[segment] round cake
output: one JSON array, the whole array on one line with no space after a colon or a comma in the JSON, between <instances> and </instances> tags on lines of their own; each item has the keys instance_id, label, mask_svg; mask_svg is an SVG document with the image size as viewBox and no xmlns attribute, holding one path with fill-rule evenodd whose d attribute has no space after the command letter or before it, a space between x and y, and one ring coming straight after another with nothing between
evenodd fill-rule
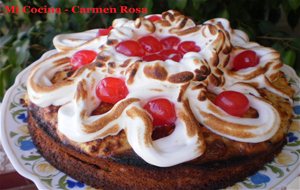
<instances>
[{"instance_id":1,"label":"round cake","mask_svg":"<svg viewBox=\"0 0 300 190\"><path fill-rule=\"evenodd\" d=\"M250 41L245 33L231 28L228 20L219 18L207 21L197 26L191 19L175 11L171 10L161 14L145 16L132 21L125 18L115 19L109 28L86 31L79 33L58 35L52 40L56 49L39 59L30 74L27 83L27 95L29 131L36 146L45 159L58 169L74 178L95 188L112 189L214 189L228 187L256 172L279 153L286 142L286 136L292 117L292 97L294 92L284 75L280 70L283 65L279 52Z\"/></svg>"}]
</instances>

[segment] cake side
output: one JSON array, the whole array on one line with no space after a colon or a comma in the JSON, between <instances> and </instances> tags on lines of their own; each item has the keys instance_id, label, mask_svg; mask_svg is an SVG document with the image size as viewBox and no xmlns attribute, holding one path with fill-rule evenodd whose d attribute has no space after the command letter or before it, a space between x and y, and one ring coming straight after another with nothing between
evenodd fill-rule
<instances>
[{"instance_id":1,"label":"cake side","mask_svg":"<svg viewBox=\"0 0 300 190\"><path fill-rule=\"evenodd\" d=\"M143 189L146 187L148 189L215 189L223 188L230 186L252 174L263 167L267 162L271 161L280 150L285 143L285 140L278 142L265 152L256 156L241 160L230 160L222 162L217 162L209 164L196 165L184 164L167 168L160 168L153 166L135 166L128 164L118 164L115 162L108 162L102 159L92 159L88 156L77 151L71 150L57 142L44 131L40 127L30 113L29 118L29 130L33 140L39 151L47 161L60 170L74 178L89 185L96 188L112 189Z\"/></svg>"}]
</instances>

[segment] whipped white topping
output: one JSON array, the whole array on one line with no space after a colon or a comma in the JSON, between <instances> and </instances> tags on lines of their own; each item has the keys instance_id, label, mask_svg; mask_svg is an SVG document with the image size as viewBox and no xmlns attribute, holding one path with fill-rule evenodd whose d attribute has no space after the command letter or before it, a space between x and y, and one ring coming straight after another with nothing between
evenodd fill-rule
<instances>
[{"instance_id":1,"label":"whipped white topping","mask_svg":"<svg viewBox=\"0 0 300 190\"><path fill-rule=\"evenodd\" d=\"M93 39L94 39L97 34L98 30L96 29L92 30L89 30L84 32L67 34L61 34L54 37L53 42L54 45L57 50L62 51L71 50Z\"/></svg>"},{"instance_id":2,"label":"whipped white topping","mask_svg":"<svg viewBox=\"0 0 300 190\"><path fill-rule=\"evenodd\" d=\"M284 93L275 88L271 84L280 68L281 62L278 53L272 49L263 47L256 43L250 42L246 34L241 31L231 29L228 21L224 19L214 19L206 22L202 25L197 25L191 20L173 11L169 11L161 14L163 21L152 22L144 18L139 18L134 21L123 18L114 20L113 28L108 36L96 37L96 30L73 34L60 35L53 39L55 46L60 52L47 58L42 58L29 76L27 87L30 101L42 107L53 105L60 106L58 113L58 130L71 140L81 143L118 134L121 130L125 131L129 143L135 152L148 163L162 167L166 167L192 160L202 155L205 150L205 143L199 129L199 123L220 135L236 141L256 143L264 141L272 137L278 129L281 121L276 109L261 98L259 92L249 84L255 83L259 84L258 88L264 88L283 97L288 97ZM200 52L187 52L178 63L172 60L145 62L141 61L140 57L129 57L115 51L115 46L118 42L131 39L135 40L146 35L152 35L160 39L171 35L179 37L183 41L193 41L201 48ZM152 127L152 118L142 107L148 100L163 96L175 104L177 118L175 130L168 136L154 141L151 139ZM215 105L205 96L208 91L217 94L225 90L234 90L244 93L249 100L250 106L258 112L258 118L242 118L231 116ZM129 92L128 96L119 102L108 112L98 115L91 115L92 111L99 106L100 102L96 95L96 86L100 80L108 76L121 77L125 79ZM94 66L84 67L62 82L52 83L51 80L56 73L70 68L68 59L77 51L87 49L96 51L103 60L94 60L102 66ZM245 49L250 49L256 52L260 58L260 62L257 66L237 71L231 71L231 58Z\"/></svg>"},{"instance_id":3,"label":"whipped white topping","mask_svg":"<svg viewBox=\"0 0 300 190\"><path fill-rule=\"evenodd\" d=\"M261 99L259 94L253 87L239 83L236 84L226 89L227 90L231 90L238 91L245 94L244 95L248 98L250 106L251 107L256 110L258 114L258 118L242 118L233 116L227 113L213 103L208 99L199 102L197 98L199 94L203 89L197 90L193 90L192 91L193 87L189 88L187 94L190 104L190 106L197 120L219 135L226 137L230 139L242 142L249 142L253 143L260 142L267 140L273 136L277 131L280 125L280 116L275 108L265 101ZM215 88L214 91L217 92L221 92L224 90ZM235 125L227 124L231 123Z\"/></svg>"},{"instance_id":4,"label":"whipped white topping","mask_svg":"<svg viewBox=\"0 0 300 190\"><path fill-rule=\"evenodd\" d=\"M95 50L93 51L99 52L99 47L106 42L106 37L98 37L100 38L95 38L87 42L83 45L78 48L73 49L65 52L66 51L59 52L51 56L44 59L39 60L34 64L37 64L33 69L29 77L28 84L27 82L29 99L34 103L42 107L46 107L50 105L53 105L57 106L62 105L73 99L75 91L76 91L78 82L83 79L86 75L81 75L74 78L69 78L68 82L64 82L56 84L53 84L51 81L55 73L66 70L71 68L69 60L73 54L82 49ZM63 62L59 65L58 62ZM67 47L70 44L66 44Z\"/></svg>"}]
</instances>

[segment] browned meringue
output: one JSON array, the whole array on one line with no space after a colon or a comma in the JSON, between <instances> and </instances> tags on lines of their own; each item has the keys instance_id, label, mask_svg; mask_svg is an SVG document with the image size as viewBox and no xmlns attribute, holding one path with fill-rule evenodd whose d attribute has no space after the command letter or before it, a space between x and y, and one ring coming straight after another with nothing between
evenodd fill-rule
<instances>
[{"instance_id":1,"label":"browned meringue","mask_svg":"<svg viewBox=\"0 0 300 190\"><path fill-rule=\"evenodd\" d=\"M73 34L59 35L54 38L54 45L58 51L50 56L41 58L29 76L27 87L30 101L42 107L53 105L60 106L58 113L58 130L70 139L77 142L86 142L112 135L118 134L121 130L125 130L128 141L136 153L147 162L153 165L164 167L175 165L194 159L202 155L205 150L205 145L202 135L199 131L199 123L218 134L233 140L253 143L265 141L273 136L280 126L280 118L276 109L262 98L256 88L264 88L285 98L290 98L286 94L272 86L271 82L275 80L282 65L279 54L274 50L250 41L245 33L239 30L231 29L229 23L226 19L216 19L210 20L201 25L197 25L190 19L174 11L168 11L161 14L162 19L156 22L152 22L145 17L139 18L134 21L123 18L113 21L113 28L108 36L96 37L96 30ZM163 38L172 35L179 37L182 41L193 41L201 48L201 52L188 52L178 63L172 60L144 62L138 57L129 57L115 51L115 45L124 40L136 39L141 36L150 34L159 38ZM152 118L142 107L145 101L157 97L166 97L175 104L177 117L175 130L171 135L154 141L151 139L152 127ZM129 90L128 97L114 105L112 109L105 114L91 116L92 111L100 104L100 100L96 97L95 90L98 81L109 76L124 77ZM259 114L258 118L240 118L229 115L210 101L206 96L207 92L219 93L225 90L234 90L245 94L249 100L252 108L256 109ZM57 83L52 83L51 79L57 72L70 68L68 60L77 50L88 49L96 51L98 55L93 64L79 70L69 78ZM230 64L232 57L245 49L254 50L260 57L260 64L254 67L232 72Z\"/></svg>"}]
</instances>

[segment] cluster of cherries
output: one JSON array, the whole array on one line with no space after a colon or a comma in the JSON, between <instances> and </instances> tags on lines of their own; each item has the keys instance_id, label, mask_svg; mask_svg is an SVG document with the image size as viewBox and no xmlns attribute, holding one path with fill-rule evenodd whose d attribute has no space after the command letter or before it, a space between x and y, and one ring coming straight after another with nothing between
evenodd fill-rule
<instances>
[{"instance_id":1,"label":"cluster of cherries","mask_svg":"<svg viewBox=\"0 0 300 190\"><path fill-rule=\"evenodd\" d=\"M201 48L191 41L180 42L180 39L174 36L167 37L160 40L152 36L144 36L137 40L138 41L130 40L120 42L116 47L116 51L128 56L140 56L145 61L163 60L170 59L178 62L186 52L199 52ZM175 122L177 118L174 104L169 100L165 98L157 98L147 102L143 107L152 117L154 126L152 136L153 140L167 136L175 129ZM106 103L115 104L126 97L129 92L125 82L122 78L106 77L99 82L96 88L96 95L101 101ZM250 106L248 98L242 93L234 91L224 91L215 97L214 104L233 116L242 117L247 112ZM256 66L259 62L259 58L255 52L251 50L245 50L234 57L232 65L232 70L238 70ZM74 70L78 69L83 66L92 63L98 54L94 51L90 50L80 50L73 55L70 62ZM108 35L112 27L105 29L99 29L98 36ZM153 20L161 18L153 16Z\"/></svg>"},{"instance_id":2,"label":"cluster of cherries","mask_svg":"<svg viewBox=\"0 0 300 190\"><path fill-rule=\"evenodd\" d=\"M179 38L175 36L171 36L164 38L160 40L150 35L139 38L137 41L133 40L127 40L121 42L115 47L116 51L127 56L134 56L141 57L143 61L151 61L160 60L164 61L168 59L178 62L182 59L183 55L188 52L198 52L202 49L198 46L192 41L185 41L181 42Z\"/></svg>"}]
</instances>

